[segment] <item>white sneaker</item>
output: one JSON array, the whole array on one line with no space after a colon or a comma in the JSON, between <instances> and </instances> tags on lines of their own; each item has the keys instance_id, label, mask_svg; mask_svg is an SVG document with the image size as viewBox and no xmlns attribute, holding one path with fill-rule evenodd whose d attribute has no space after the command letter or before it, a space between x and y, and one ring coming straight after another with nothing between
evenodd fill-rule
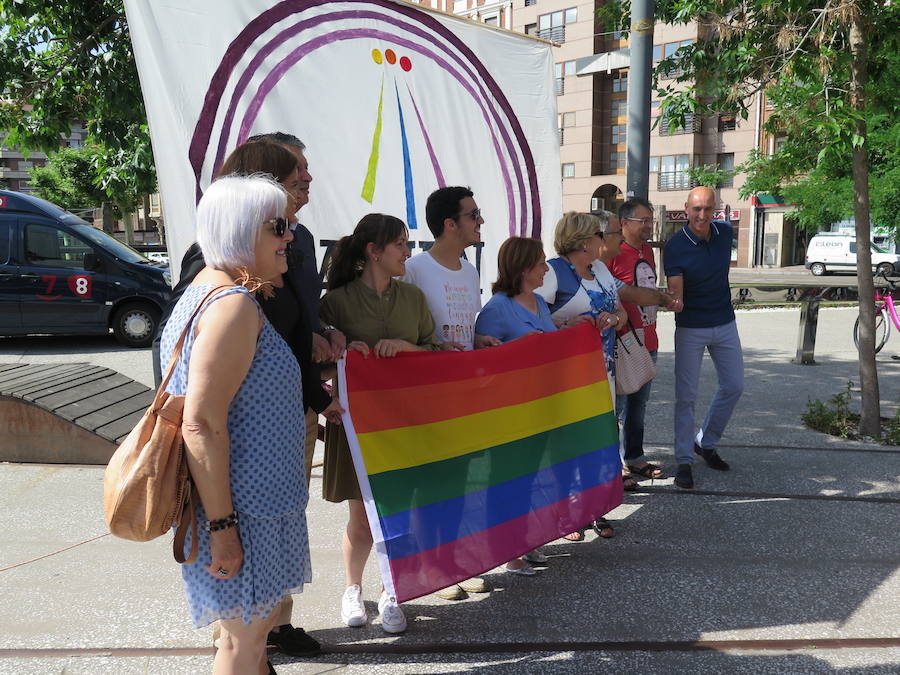
<instances>
[{"instance_id":1,"label":"white sneaker","mask_svg":"<svg viewBox=\"0 0 900 675\"><path fill-rule=\"evenodd\" d=\"M355 627L364 626L367 622L367 615L362 598L360 585L355 584L348 587L342 597L341 610L341 618L347 626Z\"/></svg>"},{"instance_id":2,"label":"white sneaker","mask_svg":"<svg viewBox=\"0 0 900 675\"><path fill-rule=\"evenodd\" d=\"M394 598L387 595L386 591L383 591L379 600L378 607L381 617L381 621L382 627L385 632L394 634L404 632L407 628L407 622L404 614Z\"/></svg>"}]
</instances>

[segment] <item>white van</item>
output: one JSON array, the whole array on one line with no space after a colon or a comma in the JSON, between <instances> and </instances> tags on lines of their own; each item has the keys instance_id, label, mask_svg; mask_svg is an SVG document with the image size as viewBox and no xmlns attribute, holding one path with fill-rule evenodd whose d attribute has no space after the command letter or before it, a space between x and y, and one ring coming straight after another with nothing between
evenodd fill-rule
<instances>
[{"instance_id":1,"label":"white van","mask_svg":"<svg viewBox=\"0 0 900 675\"><path fill-rule=\"evenodd\" d=\"M806 256L805 267L809 269L813 275L820 276L830 272L842 272L855 273L857 262L857 247L855 235L837 233L823 232L813 236L809 243ZM900 273L900 256L888 252L871 243L873 271L891 276Z\"/></svg>"}]
</instances>

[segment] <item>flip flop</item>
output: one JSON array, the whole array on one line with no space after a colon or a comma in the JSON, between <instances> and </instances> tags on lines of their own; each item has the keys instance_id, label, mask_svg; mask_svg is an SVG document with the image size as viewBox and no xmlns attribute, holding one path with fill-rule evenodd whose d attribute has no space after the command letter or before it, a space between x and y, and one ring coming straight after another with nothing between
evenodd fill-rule
<instances>
[{"instance_id":1,"label":"flip flop","mask_svg":"<svg viewBox=\"0 0 900 675\"><path fill-rule=\"evenodd\" d=\"M614 531L609 521L605 518L600 517L592 522L592 527L598 536L602 538L612 538L614 535Z\"/></svg>"},{"instance_id":2,"label":"flip flop","mask_svg":"<svg viewBox=\"0 0 900 675\"><path fill-rule=\"evenodd\" d=\"M632 473L648 479L659 479L664 477L664 472L659 466L649 462L640 467L633 465L627 465L627 469Z\"/></svg>"},{"instance_id":3,"label":"flip flop","mask_svg":"<svg viewBox=\"0 0 900 675\"><path fill-rule=\"evenodd\" d=\"M635 491L639 488L638 482L634 479L630 473L623 473L623 491Z\"/></svg>"}]
</instances>

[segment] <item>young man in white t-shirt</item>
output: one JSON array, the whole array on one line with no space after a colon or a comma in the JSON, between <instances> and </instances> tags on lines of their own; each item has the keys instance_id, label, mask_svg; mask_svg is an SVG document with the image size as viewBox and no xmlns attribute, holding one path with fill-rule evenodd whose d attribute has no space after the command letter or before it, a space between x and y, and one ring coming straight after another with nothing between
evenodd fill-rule
<instances>
[{"instance_id":1,"label":"young man in white t-shirt","mask_svg":"<svg viewBox=\"0 0 900 675\"><path fill-rule=\"evenodd\" d=\"M498 339L488 336L477 336L474 332L476 318L481 308L479 273L472 264L461 258L465 249L481 241L480 229L484 221L470 189L459 186L439 188L429 196L426 205L426 222L435 239L431 248L408 259L403 280L416 286L423 291L434 319L438 340L459 350L468 350L501 344ZM483 579L475 577L438 591L437 596L450 600L464 599L467 592L489 592L489 587Z\"/></svg>"},{"instance_id":2,"label":"young man in white t-shirt","mask_svg":"<svg viewBox=\"0 0 900 675\"><path fill-rule=\"evenodd\" d=\"M406 272L402 280L415 285L423 291L434 319L439 342L451 344L460 351L501 344L498 339L488 336L476 336L474 332L475 319L481 308L480 279L476 268L462 257L464 249L481 242L480 229L484 221L470 189L459 186L439 188L429 196L426 205L426 221L436 241L431 248L410 258L406 263Z\"/></svg>"}]
</instances>

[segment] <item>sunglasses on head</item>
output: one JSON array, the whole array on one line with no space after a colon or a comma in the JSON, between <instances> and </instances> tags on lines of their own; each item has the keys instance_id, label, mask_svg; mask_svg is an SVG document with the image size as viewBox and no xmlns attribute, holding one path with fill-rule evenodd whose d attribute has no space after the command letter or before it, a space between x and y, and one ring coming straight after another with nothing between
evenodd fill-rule
<instances>
[{"instance_id":1,"label":"sunglasses on head","mask_svg":"<svg viewBox=\"0 0 900 675\"><path fill-rule=\"evenodd\" d=\"M269 223L273 223L273 230L275 235L279 237L284 237L285 233L289 229L289 225L286 219L282 217L278 217L265 221L264 224Z\"/></svg>"}]
</instances>

